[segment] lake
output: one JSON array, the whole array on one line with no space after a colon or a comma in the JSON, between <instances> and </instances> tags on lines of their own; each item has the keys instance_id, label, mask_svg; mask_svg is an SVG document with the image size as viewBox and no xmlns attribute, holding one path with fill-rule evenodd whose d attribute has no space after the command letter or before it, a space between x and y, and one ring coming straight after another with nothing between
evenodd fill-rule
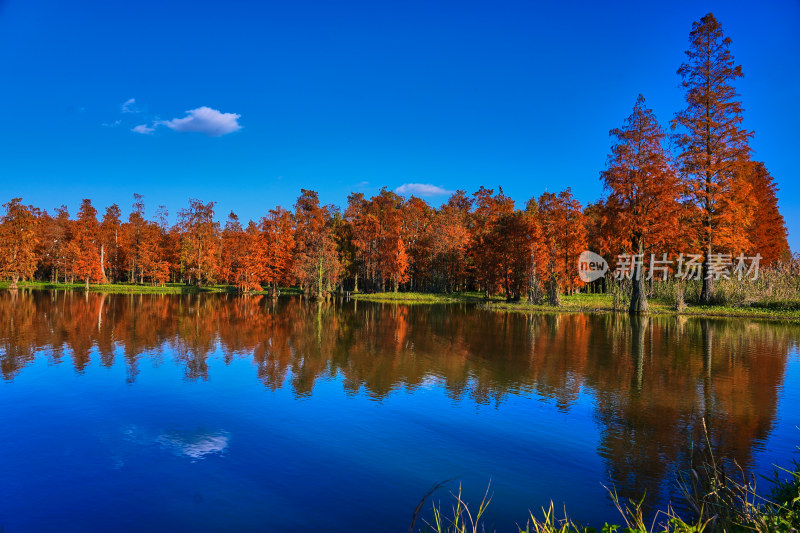
<instances>
[{"instance_id":1,"label":"lake","mask_svg":"<svg viewBox=\"0 0 800 533\"><path fill-rule=\"evenodd\" d=\"M703 440L703 418L716 456L732 458L754 475L771 473L774 464L788 466L800 441L800 326L786 323L668 317L634 320L614 314L507 314L483 310L473 305L394 305L352 301L310 302L303 299L224 295L124 295L46 291L0 291L0 526L3 532L162 531L407 531L415 505L436 482L453 479L430 498L449 507L460 483L465 499L477 505L487 488L492 495L487 524L508 532L551 500L587 526L619 519L603 487L615 487L622 496L645 497L650 510L679 497L675 476L689 464L691 444Z\"/></svg>"}]
</instances>

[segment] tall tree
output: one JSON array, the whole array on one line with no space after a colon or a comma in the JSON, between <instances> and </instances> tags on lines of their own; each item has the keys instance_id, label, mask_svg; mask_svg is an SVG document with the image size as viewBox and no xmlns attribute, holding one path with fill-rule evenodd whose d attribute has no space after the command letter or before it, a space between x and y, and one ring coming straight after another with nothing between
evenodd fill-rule
<instances>
[{"instance_id":1,"label":"tall tree","mask_svg":"<svg viewBox=\"0 0 800 533\"><path fill-rule=\"evenodd\" d=\"M123 227L124 243L123 250L127 263L129 281L135 283L138 277L139 282L143 282L143 275L141 266L142 262L142 245L143 229L146 225L146 221L144 217L145 212L145 208L142 195L134 193L134 199L133 208L129 216L128 221Z\"/></svg>"},{"instance_id":2,"label":"tall tree","mask_svg":"<svg viewBox=\"0 0 800 533\"><path fill-rule=\"evenodd\" d=\"M233 262L232 273L233 281L241 291L262 291L261 282L264 277L266 259L263 238L258 226L255 222L250 221L247 227L242 233L238 247L239 254L237 260Z\"/></svg>"},{"instance_id":3,"label":"tall tree","mask_svg":"<svg viewBox=\"0 0 800 533\"><path fill-rule=\"evenodd\" d=\"M755 204L751 223L748 229L748 239L751 245L750 255L760 254L764 265L769 265L781 260L787 259L790 253L787 237L787 231L784 219L779 210L777 198L777 185L763 163L759 162L751 162L746 169L746 178L750 186L752 193L751 197Z\"/></svg>"},{"instance_id":4,"label":"tall tree","mask_svg":"<svg viewBox=\"0 0 800 533\"><path fill-rule=\"evenodd\" d=\"M452 292L464 286L470 259L468 255L472 241L469 228L472 202L464 191L460 190L455 192L441 208L432 214L427 237L430 249L430 272L432 288L439 291Z\"/></svg>"},{"instance_id":5,"label":"tall tree","mask_svg":"<svg viewBox=\"0 0 800 533\"><path fill-rule=\"evenodd\" d=\"M572 196L571 188L557 194L546 192L541 195L538 202L538 219L540 223L545 252L544 256L549 260L545 270L549 273L548 286L548 299L550 304L556 306L560 304L560 294L563 287L568 293L584 285L578 274L578 257L586 246L586 225L580 203Z\"/></svg>"},{"instance_id":6,"label":"tall tree","mask_svg":"<svg viewBox=\"0 0 800 533\"><path fill-rule=\"evenodd\" d=\"M640 93L631 114L626 120L622 128L611 129L610 134L615 140L608 158L607 169L600 174L608 194L606 206L618 229L624 248L633 255L637 256L632 273L633 284L630 308L631 313L645 312L649 309L644 288L645 275L643 267L646 261L645 253L674 236L678 227L681 190L678 179L670 164L669 152L662 146L666 135L659 125L651 109L646 108L644 98Z\"/></svg>"},{"instance_id":7,"label":"tall tree","mask_svg":"<svg viewBox=\"0 0 800 533\"><path fill-rule=\"evenodd\" d=\"M391 284L393 290L397 291L399 285L409 280L410 261L403 235L404 234L403 225L405 215L403 199L399 195L384 188L379 194L371 199L370 208L374 215L378 226L377 244L378 266L382 291L387 283Z\"/></svg>"},{"instance_id":8,"label":"tall tree","mask_svg":"<svg viewBox=\"0 0 800 533\"><path fill-rule=\"evenodd\" d=\"M402 210L401 234L408 257L409 266L408 271L410 290L419 290L426 277L430 253L430 241L428 237L428 228L431 222L432 210L428 203L413 195L406 202Z\"/></svg>"},{"instance_id":9,"label":"tall tree","mask_svg":"<svg viewBox=\"0 0 800 533\"><path fill-rule=\"evenodd\" d=\"M359 291L359 277L365 281L365 285L372 283L374 278L373 274L377 260L376 246L378 229L376 218L368 208L368 202L365 198L363 193L352 193L348 198L348 205L344 213L344 220L352 227L352 240L355 251L353 268L355 272L353 285L355 293Z\"/></svg>"},{"instance_id":10,"label":"tall tree","mask_svg":"<svg viewBox=\"0 0 800 533\"><path fill-rule=\"evenodd\" d=\"M697 246L704 255L701 302L708 303L713 299L713 278L710 274L712 256L718 249L733 253L748 248L746 228L749 220L747 197L749 188L740 171L750 156L748 141L752 133L742 128L742 106L732 82L743 76L741 67L735 63L730 50L731 38L724 37L721 25L710 12L693 25L690 35L690 49L686 51L687 61L677 70L682 79L687 107L676 114L672 124L673 129L680 130L674 138L681 151L678 158L682 175L688 183L690 196L695 206L694 221Z\"/></svg>"},{"instance_id":11,"label":"tall tree","mask_svg":"<svg viewBox=\"0 0 800 533\"><path fill-rule=\"evenodd\" d=\"M75 254L73 270L77 277L85 281L86 290L88 290L90 281L98 282L103 279L102 263L100 251L101 241L96 209L93 207L90 199L83 199L77 218L73 227L73 243L75 247Z\"/></svg>"},{"instance_id":12,"label":"tall tree","mask_svg":"<svg viewBox=\"0 0 800 533\"><path fill-rule=\"evenodd\" d=\"M341 269L331 224L333 208L329 206L322 207L319 203L318 194L314 191L302 189L301 194L295 205L295 243L294 274L300 285L314 297L324 297L338 281Z\"/></svg>"},{"instance_id":13,"label":"tall tree","mask_svg":"<svg viewBox=\"0 0 800 533\"><path fill-rule=\"evenodd\" d=\"M504 244L496 238L495 227L502 216L512 213L514 209L514 201L505 195L500 187L497 194L493 195L493 190L481 186L473 196L472 228L471 256L475 269L475 276L486 298L496 291L504 277L499 257L502 252Z\"/></svg>"},{"instance_id":14,"label":"tall tree","mask_svg":"<svg viewBox=\"0 0 800 533\"><path fill-rule=\"evenodd\" d=\"M527 290L530 279L530 270L537 254L535 248L540 239L539 229L536 219L529 213L522 211L516 210L512 212L503 212L498 218L486 240L487 247L492 251L489 255L496 260L504 292L508 301L518 301Z\"/></svg>"},{"instance_id":15,"label":"tall tree","mask_svg":"<svg viewBox=\"0 0 800 533\"><path fill-rule=\"evenodd\" d=\"M181 260L185 274L190 282L199 285L214 283L218 271L219 251L219 223L214 221L214 210L215 202L204 203L196 199L190 199L188 208L180 211L179 216L182 236L181 243Z\"/></svg>"},{"instance_id":16,"label":"tall tree","mask_svg":"<svg viewBox=\"0 0 800 533\"><path fill-rule=\"evenodd\" d=\"M270 285L270 291L273 296L277 296L279 284L288 284L292 282L293 258L295 247L295 232L294 223L290 212L279 206L270 210L268 215L261 219L260 226L264 263L264 272L260 279Z\"/></svg>"},{"instance_id":17,"label":"tall tree","mask_svg":"<svg viewBox=\"0 0 800 533\"><path fill-rule=\"evenodd\" d=\"M3 205L7 213L0 219L0 277L12 279L10 288L15 289L20 279L30 279L36 270L38 258L36 251L39 240L37 234L39 219L39 212L35 207L22 205L21 198L15 198Z\"/></svg>"},{"instance_id":18,"label":"tall tree","mask_svg":"<svg viewBox=\"0 0 800 533\"><path fill-rule=\"evenodd\" d=\"M120 280L123 268L122 263L121 243L122 239L121 211L117 204L113 204L107 207L100 225L101 254L102 272L104 278L108 278L115 282Z\"/></svg>"},{"instance_id":19,"label":"tall tree","mask_svg":"<svg viewBox=\"0 0 800 533\"><path fill-rule=\"evenodd\" d=\"M220 279L228 283L237 284L238 275L243 257L246 252L246 236L238 217L232 210L229 215L224 228L222 229L220 241L221 246L219 266L219 275Z\"/></svg>"}]
</instances>

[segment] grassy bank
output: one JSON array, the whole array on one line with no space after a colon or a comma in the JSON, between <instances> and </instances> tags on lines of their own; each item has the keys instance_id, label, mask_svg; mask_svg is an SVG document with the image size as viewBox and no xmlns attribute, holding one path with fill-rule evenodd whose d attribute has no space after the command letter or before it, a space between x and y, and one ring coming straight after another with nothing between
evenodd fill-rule
<instances>
[{"instance_id":1,"label":"grassy bank","mask_svg":"<svg viewBox=\"0 0 800 533\"><path fill-rule=\"evenodd\" d=\"M790 469L777 469L766 496L758 495L755 480L747 478L743 471L730 463L722 464L709 455L705 461L678 478L678 484L690 516L679 516L672 507L656 512L653 518L645 518L641 501L621 501L615 491L609 491L610 497L620 514L620 524L605 524L601 527L586 527L568 517L565 510L557 512L553 503L537 512L529 511L525 522L518 522L516 533L689 533L713 532L740 533L748 532L771 533L800 531L800 463L795 462ZM491 502L489 488L480 503L470 505L464 501L460 487L451 493L451 504L444 507L441 502L433 504L431 518L421 518L421 512L426 499L448 482L444 482L434 487L419 503L414 513L409 531L440 533L497 532L486 523L485 514Z\"/></svg>"},{"instance_id":2,"label":"grassy bank","mask_svg":"<svg viewBox=\"0 0 800 533\"><path fill-rule=\"evenodd\" d=\"M223 285L217 285L202 287L190 285L168 283L162 286L146 285L123 283L110 283L106 284L89 284L89 292L112 293L164 294L176 294L220 292L232 292L234 287ZM18 283L18 289L43 290L85 290L85 283L55 283L36 281ZM0 289L9 289L10 282L0 282Z\"/></svg>"},{"instance_id":3,"label":"grassy bank","mask_svg":"<svg viewBox=\"0 0 800 533\"><path fill-rule=\"evenodd\" d=\"M493 297L487 301L481 292L463 292L446 294L411 292L385 292L381 293L350 293L350 299L382 303L423 304L476 303L491 311L531 313L598 312L615 312L613 295L583 293L561 297L561 304L557 307L544 304L532 304L525 301L507 302L501 297ZM651 315L674 315L708 317L736 317L800 321L800 301L790 300L764 301L738 305L688 305L681 311L674 310L674 299L666 297L656 297L649 300ZM198 286L172 283L159 286L122 283L108 284L90 284L88 291L102 293L170 294L237 293L237 287L230 285ZM32 281L18 283L19 289L38 290L85 290L85 283L56 283ZM280 288L280 295L302 295L302 290L294 287ZM10 282L0 282L0 289L8 289ZM268 290L252 293L266 295ZM623 304L621 311L627 309Z\"/></svg>"},{"instance_id":4,"label":"grassy bank","mask_svg":"<svg viewBox=\"0 0 800 533\"><path fill-rule=\"evenodd\" d=\"M350 297L354 299L375 302L404 303L451 303L464 302L479 303L484 301L482 293L476 292L446 293L448 294L411 292L383 292L381 293L351 293ZM492 301L502 301L499 298Z\"/></svg>"},{"instance_id":5,"label":"grassy bank","mask_svg":"<svg viewBox=\"0 0 800 533\"><path fill-rule=\"evenodd\" d=\"M709 317L732 317L789 320L800 321L800 301L795 306L793 302L759 302L747 305L688 305L680 311L676 311L672 301L662 298L655 298L648 300L651 315L671 315ZM557 307L542 304L538 305L525 302L489 302L485 304L485 308L497 311L522 312L526 313L559 312L615 312L614 301L612 294L577 294L561 297L561 305ZM623 306L622 311L626 310L628 306Z\"/></svg>"},{"instance_id":6,"label":"grassy bank","mask_svg":"<svg viewBox=\"0 0 800 533\"><path fill-rule=\"evenodd\" d=\"M169 283L161 286L124 283L110 283L106 284L89 284L89 292L106 293L164 294L188 294L211 293L237 293L237 287L230 285L214 285L198 287L194 285L188 285L176 283ZM85 291L85 283L55 283L36 281L18 283L18 289L37 290L68 290ZM280 293L284 295L297 295L302 294L302 290L295 288L281 288ZM0 289L9 289L10 282L0 282ZM254 293L257 294L268 294L267 290Z\"/></svg>"},{"instance_id":7,"label":"grassy bank","mask_svg":"<svg viewBox=\"0 0 800 533\"><path fill-rule=\"evenodd\" d=\"M471 292L444 294L405 292L387 292L383 293L353 293L350 298L367 301L390 303L419 304L452 303L478 303L488 310L504 312L542 313L587 312L615 312L613 295L583 293L561 297L561 305L557 307L544 304L532 304L525 301L515 302L506 302L502 297L495 297L486 302L481 292ZM667 298L653 298L648 301L650 305L650 315L672 315L710 317L734 317L791 320L800 320L800 302L787 301L765 302L758 302L747 305L688 305L679 312L675 310L673 301Z\"/></svg>"}]
</instances>

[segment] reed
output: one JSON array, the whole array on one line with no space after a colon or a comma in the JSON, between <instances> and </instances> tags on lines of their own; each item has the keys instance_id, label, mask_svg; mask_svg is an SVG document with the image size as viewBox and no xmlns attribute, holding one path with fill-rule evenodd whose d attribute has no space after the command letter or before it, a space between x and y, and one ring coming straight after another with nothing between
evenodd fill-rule
<instances>
[{"instance_id":1,"label":"reed","mask_svg":"<svg viewBox=\"0 0 800 533\"><path fill-rule=\"evenodd\" d=\"M800 529L800 463L794 461L790 468L776 468L770 483L769 496L763 496L756 489L756 481L734 462L718 459L712 452L704 421L705 441L692 449L692 464L688 471L679 476L678 482L685 505L688 510L687 516L681 516L671 507L657 511L651 519L646 519L643 509L644 499L622 501L614 489L608 489L609 496L620 514L620 524L604 524L601 528L586 527L569 517L565 509L559 516L552 502L538 513L530 512L524 527L517 525L517 533L737 533L751 532L766 533L778 532L797 533ZM416 531L439 533L467 533L488 532L484 520L491 498L489 487L477 507L473 510L463 498L460 484L457 492L451 493L452 505L446 511L440 501L432 503L431 518L418 520L426 500L447 481L437 485L425 495L415 511L409 532L414 531L414 524L420 521L425 525Z\"/></svg>"}]
</instances>

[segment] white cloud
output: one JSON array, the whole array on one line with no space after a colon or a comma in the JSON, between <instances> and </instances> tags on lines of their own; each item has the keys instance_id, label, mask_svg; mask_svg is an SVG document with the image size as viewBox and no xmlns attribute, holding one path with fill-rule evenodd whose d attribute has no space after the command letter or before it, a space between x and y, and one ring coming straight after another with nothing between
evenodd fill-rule
<instances>
[{"instance_id":1,"label":"white cloud","mask_svg":"<svg viewBox=\"0 0 800 533\"><path fill-rule=\"evenodd\" d=\"M241 115L234 113L223 113L217 110L205 106L187 111L186 117L163 121L159 121L154 125L164 125L178 132L196 132L203 133L209 136L217 137L237 131L241 129L238 120Z\"/></svg>"},{"instance_id":2,"label":"white cloud","mask_svg":"<svg viewBox=\"0 0 800 533\"><path fill-rule=\"evenodd\" d=\"M405 195L430 196L437 196L451 194L454 192L431 184L413 183L408 183L400 186L395 190L398 194Z\"/></svg>"},{"instance_id":3,"label":"white cloud","mask_svg":"<svg viewBox=\"0 0 800 533\"><path fill-rule=\"evenodd\" d=\"M138 113L139 109L135 105L135 98L131 98L122 104L121 109L123 113Z\"/></svg>"},{"instance_id":4,"label":"white cloud","mask_svg":"<svg viewBox=\"0 0 800 533\"><path fill-rule=\"evenodd\" d=\"M107 127L116 127L120 125L121 124L121 120L117 120L112 123L102 123L102 126Z\"/></svg>"},{"instance_id":5,"label":"white cloud","mask_svg":"<svg viewBox=\"0 0 800 533\"><path fill-rule=\"evenodd\" d=\"M155 129L154 125L153 127L147 126L146 124L142 124L134 127L131 131L141 134L152 134Z\"/></svg>"},{"instance_id":6,"label":"white cloud","mask_svg":"<svg viewBox=\"0 0 800 533\"><path fill-rule=\"evenodd\" d=\"M220 432L204 434L190 434L166 433L159 436L156 441L166 448L172 449L176 455L184 455L194 460L203 459L206 455L215 454L222 454L228 446L229 442L229 437L227 432L221 431Z\"/></svg>"}]
</instances>

